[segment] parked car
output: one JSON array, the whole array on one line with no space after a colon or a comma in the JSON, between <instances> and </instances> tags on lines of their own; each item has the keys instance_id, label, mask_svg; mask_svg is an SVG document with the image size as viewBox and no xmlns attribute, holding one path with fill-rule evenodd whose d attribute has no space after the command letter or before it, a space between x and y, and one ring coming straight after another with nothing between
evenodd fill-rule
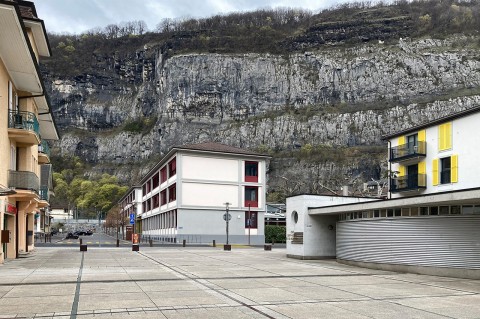
<instances>
[{"instance_id":1,"label":"parked car","mask_svg":"<svg viewBox=\"0 0 480 319\"><path fill-rule=\"evenodd\" d=\"M91 230L89 230L85 232L86 236L87 234L88 236L93 235L93 231Z\"/></svg>"},{"instance_id":2,"label":"parked car","mask_svg":"<svg viewBox=\"0 0 480 319\"><path fill-rule=\"evenodd\" d=\"M73 233L69 232L65 238L66 239L78 239L79 237L79 236Z\"/></svg>"}]
</instances>

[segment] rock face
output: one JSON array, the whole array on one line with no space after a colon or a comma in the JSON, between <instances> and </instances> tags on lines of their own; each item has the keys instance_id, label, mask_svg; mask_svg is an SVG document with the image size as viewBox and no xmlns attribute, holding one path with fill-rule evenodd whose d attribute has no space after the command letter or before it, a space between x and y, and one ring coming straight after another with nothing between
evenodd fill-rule
<instances>
[{"instance_id":1,"label":"rock face","mask_svg":"<svg viewBox=\"0 0 480 319\"><path fill-rule=\"evenodd\" d=\"M279 152L301 148L306 145L336 148L383 146L382 135L477 105L480 99L480 63L477 49L457 43L474 43L479 39L455 37L444 40L428 39L418 40L400 39L394 44L367 44L344 49L333 48L283 56L252 54L225 55L215 54L188 54L165 58L160 49L150 49L149 54L135 53L127 60L109 59L110 76L93 75L72 79L58 79L49 75L52 101L57 122L62 132L62 139L54 146L64 155L78 155L94 165L101 163L102 170L114 165L123 166L146 161L167 151L172 145L213 140L238 146ZM383 167L379 162L386 154L386 145L383 153L378 154L378 160L362 165L357 157L335 165L340 167L332 171L331 163L318 168L324 177L331 172L371 172L364 179L378 178ZM147 130L129 129L127 123L154 121ZM115 170L125 181L134 178L129 171ZM278 163L284 161L279 159L274 169L289 171ZM312 168L310 164L305 164L305 172Z\"/></svg>"}]
</instances>

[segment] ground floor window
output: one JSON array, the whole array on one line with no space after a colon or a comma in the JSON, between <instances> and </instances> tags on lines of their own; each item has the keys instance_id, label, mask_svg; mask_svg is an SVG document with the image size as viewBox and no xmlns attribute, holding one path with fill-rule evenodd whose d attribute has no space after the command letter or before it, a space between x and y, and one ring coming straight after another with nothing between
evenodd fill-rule
<instances>
[{"instance_id":1,"label":"ground floor window","mask_svg":"<svg viewBox=\"0 0 480 319\"><path fill-rule=\"evenodd\" d=\"M259 213L250 211L251 212L246 211L248 212L245 212L245 228L257 228L258 226L258 214Z\"/></svg>"}]
</instances>

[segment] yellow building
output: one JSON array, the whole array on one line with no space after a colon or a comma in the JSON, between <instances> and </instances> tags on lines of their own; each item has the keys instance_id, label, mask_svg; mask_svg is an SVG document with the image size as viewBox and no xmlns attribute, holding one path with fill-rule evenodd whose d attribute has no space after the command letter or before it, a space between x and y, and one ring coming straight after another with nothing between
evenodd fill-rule
<instances>
[{"instance_id":1,"label":"yellow building","mask_svg":"<svg viewBox=\"0 0 480 319\"><path fill-rule=\"evenodd\" d=\"M50 172L52 170L41 170L42 165L48 165L50 161L46 140L58 140L58 134L38 66L39 57L49 57L51 53L43 21L38 19L34 4L28 1L12 0L8 1L0 0L0 113L0 180L0 264L7 258L17 258L20 253L30 251L34 246L35 218L39 220L41 210L48 206L50 177L43 174L41 183L41 171Z\"/></svg>"}]
</instances>

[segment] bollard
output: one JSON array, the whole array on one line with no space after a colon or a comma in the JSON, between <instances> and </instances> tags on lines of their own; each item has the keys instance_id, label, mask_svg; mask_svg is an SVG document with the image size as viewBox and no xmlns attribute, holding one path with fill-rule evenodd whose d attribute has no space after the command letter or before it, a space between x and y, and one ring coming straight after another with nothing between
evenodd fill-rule
<instances>
[{"instance_id":1,"label":"bollard","mask_svg":"<svg viewBox=\"0 0 480 319\"><path fill-rule=\"evenodd\" d=\"M87 245L80 245L80 251L82 252L86 252L87 250Z\"/></svg>"},{"instance_id":2,"label":"bollard","mask_svg":"<svg viewBox=\"0 0 480 319\"><path fill-rule=\"evenodd\" d=\"M149 242L149 246L152 247L153 247L153 241L150 237Z\"/></svg>"},{"instance_id":3,"label":"bollard","mask_svg":"<svg viewBox=\"0 0 480 319\"><path fill-rule=\"evenodd\" d=\"M231 245L229 244L227 245L226 243L224 246L224 251L231 251Z\"/></svg>"},{"instance_id":4,"label":"bollard","mask_svg":"<svg viewBox=\"0 0 480 319\"><path fill-rule=\"evenodd\" d=\"M266 244L264 246L264 250L267 251L271 251L272 249L272 245Z\"/></svg>"},{"instance_id":5,"label":"bollard","mask_svg":"<svg viewBox=\"0 0 480 319\"><path fill-rule=\"evenodd\" d=\"M132 251L139 251L139 245L137 244L133 244L132 247Z\"/></svg>"},{"instance_id":6,"label":"bollard","mask_svg":"<svg viewBox=\"0 0 480 319\"><path fill-rule=\"evenodd\" d=\"M82 245L83 240L82 239L81 237L79 240L80 245Z\"/></svg>"},{"instance_id":7,"label":"bollard","mask_svg":"<svg viewBox=\"0 0 480 319\"><path fill-rule=\"evenodd\" d=\"M116 247L119 247L119 239L116 239Z\"/></svg>"},{"instance_id":8,"label":"bollard","mask_svg":"<svg viewBox=\"0 0 480 319\"><path fill-rule=\"evenodd\" d=\"M217 241L213 240L213 247L216 247L216 242Z\"/></svg>"},{"instance_id":9,"label":"bollard","mask_svg":"<svg viewBox=\"0 0 480 319\"><path fill-rule=\"evenodd\" d=\"M186 240L184 238L183 243L183 247L186 247Z\"/></svg>"}]
</instances>

